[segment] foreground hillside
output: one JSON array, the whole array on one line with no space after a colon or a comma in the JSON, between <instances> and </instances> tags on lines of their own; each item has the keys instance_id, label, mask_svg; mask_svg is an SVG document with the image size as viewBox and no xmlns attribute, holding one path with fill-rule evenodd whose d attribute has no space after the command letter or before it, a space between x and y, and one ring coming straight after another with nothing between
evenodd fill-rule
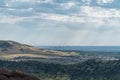
<instances>
[{"instance_id":1,"label":"foreground hillside","mask_svg":"<svg viewBox=\"0 0 120 80\"><path fill-rule=\"evenodd\" d=\"M33 76L32 76L20 71L12 71L5 69L0 69L0 80L40 80L40 79Z\"/></svg>"},{"instance_id":2,"label":"foreground hillside","mask_svg":"<svg viewBox=\"0 0 120 80\"><path fill-rule=\"evenodd\" d=\"M120 80L120 61L111 61L105 62L93 60L89 60L81 63L75 64L61 64L51 63L47 63L36 61L30 61L32 62L28 61L0 61L0 68L5 67L3 68L7 68L13 70L20 70L30 74L33 75L40 77L43 80Z\"/></svg>"}]
</instances>

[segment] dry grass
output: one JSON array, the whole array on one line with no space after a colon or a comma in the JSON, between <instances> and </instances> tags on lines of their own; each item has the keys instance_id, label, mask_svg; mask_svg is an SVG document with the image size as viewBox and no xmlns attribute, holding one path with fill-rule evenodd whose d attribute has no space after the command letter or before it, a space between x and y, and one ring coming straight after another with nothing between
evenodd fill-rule
<instances>
[{"instance_id":1,"label":"dry grass","mask_svg":"<svg viewBox=\"0 0 120 80\"><path fill-rule=\"evenodd\" d=\"M32 54L28 53L30 54L26 53L22 54L18 53L14 54L4 53L0 53L0 59L12 59L18 57L32 57L36 58L34 57L39 58L55 58L65 56L73 56L78 55L74 52L67 52L55 51L49 50L45 50L41 52L43 53L41 54L42 53L36 54L34 54L30 53Z\"/></svg>"},{"instance_id":2,"label":"dry grass","mask_svg":"<svg viewBox=\"0 0 120 80\"><path fill-rule=\"evenodd\" d=\"M5 55L2 55L1 58L4 59L10 59L18 57L36 57L45 58L49 58L49 56L42 55L30 54L9 54Z\"/></svg>"}]
</instances>

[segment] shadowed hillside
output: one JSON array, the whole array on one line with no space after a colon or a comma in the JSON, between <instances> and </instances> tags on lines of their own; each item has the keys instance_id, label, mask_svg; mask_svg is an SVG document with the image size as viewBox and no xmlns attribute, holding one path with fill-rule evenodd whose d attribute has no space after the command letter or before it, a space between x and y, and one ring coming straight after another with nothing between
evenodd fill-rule
<instances>
[{"instance_id":1,"label":"shadowed hillside","mask_svg":"<svg viewBox=\"0 0 120 80\"><path fill-rule=\"evenodd\" d=\"M5 69L0 69L0 80L41 80L37 78L36 77L29 75L20 71L12 71Z\"/></svg>"}]
</instances>

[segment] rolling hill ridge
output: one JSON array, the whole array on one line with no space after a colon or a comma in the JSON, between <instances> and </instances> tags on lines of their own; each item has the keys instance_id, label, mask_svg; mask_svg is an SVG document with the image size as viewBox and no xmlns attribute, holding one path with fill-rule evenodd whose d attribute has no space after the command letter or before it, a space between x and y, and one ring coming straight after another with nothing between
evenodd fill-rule
<instances>
[{"instance_id":1,"label":"rolling hill ridge","mask_svg":"<svg viewBox=\"0 0 120 80\"><path fill-rule=\"evenodd\" d=\"M78 55L77 53L73 52L65 52L52 50L42 49L32 46L24 44L19 43L14 41L6 40L0 40L0 59L19 59L20 61L20 59L24 60L22 59L26 60L24 59L31 60L31 58L33 59L37 59L37 60L45 58L43 59L57 59L55 58L59 59L63 57L66 57Z\"/></svg>"}]
</instances>

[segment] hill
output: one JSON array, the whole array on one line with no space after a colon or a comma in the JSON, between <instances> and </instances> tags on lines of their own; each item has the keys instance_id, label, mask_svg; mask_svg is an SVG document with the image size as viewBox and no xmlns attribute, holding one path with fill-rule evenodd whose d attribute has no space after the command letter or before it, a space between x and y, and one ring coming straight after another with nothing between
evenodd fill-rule
<instances>
[{"instance_id":1,"label":"hill","mask_svg":"<svg viewBox=\"0 0 120 80\"><path fill-rule=\"evenodd\" d=\"M68 52L58 51L52 50L42 49L32 46L24 44L19 43L14 41L6 40L7 41L3 40L0 40L0 59L5 60L36 60L49 62L48 61L50 62L51 60L51 62L62 61L64 62L66 58L66 60L70 60L71 58L71 57L79 55L77 53L73 52Z\"/></svg>"},{"instance_id":2,"label":"hill","mask_svg":"<svg viewBox=\"0 0 120 80\"><path fill-rule=\"evenodd\" d=\"M0 52L3 53L7 53L12 54L16 53L14 54L18 53L22 54L29 53L40 54L41 53L42 54L47 53L51 53L57 55L65 56L74 55L74 53L68 53L70 54L67 53L58 51L41 49L36 47L24 44L23 44L13 41L7 40L9 41L0 40Z\"/></svg>"}]
</instances>

